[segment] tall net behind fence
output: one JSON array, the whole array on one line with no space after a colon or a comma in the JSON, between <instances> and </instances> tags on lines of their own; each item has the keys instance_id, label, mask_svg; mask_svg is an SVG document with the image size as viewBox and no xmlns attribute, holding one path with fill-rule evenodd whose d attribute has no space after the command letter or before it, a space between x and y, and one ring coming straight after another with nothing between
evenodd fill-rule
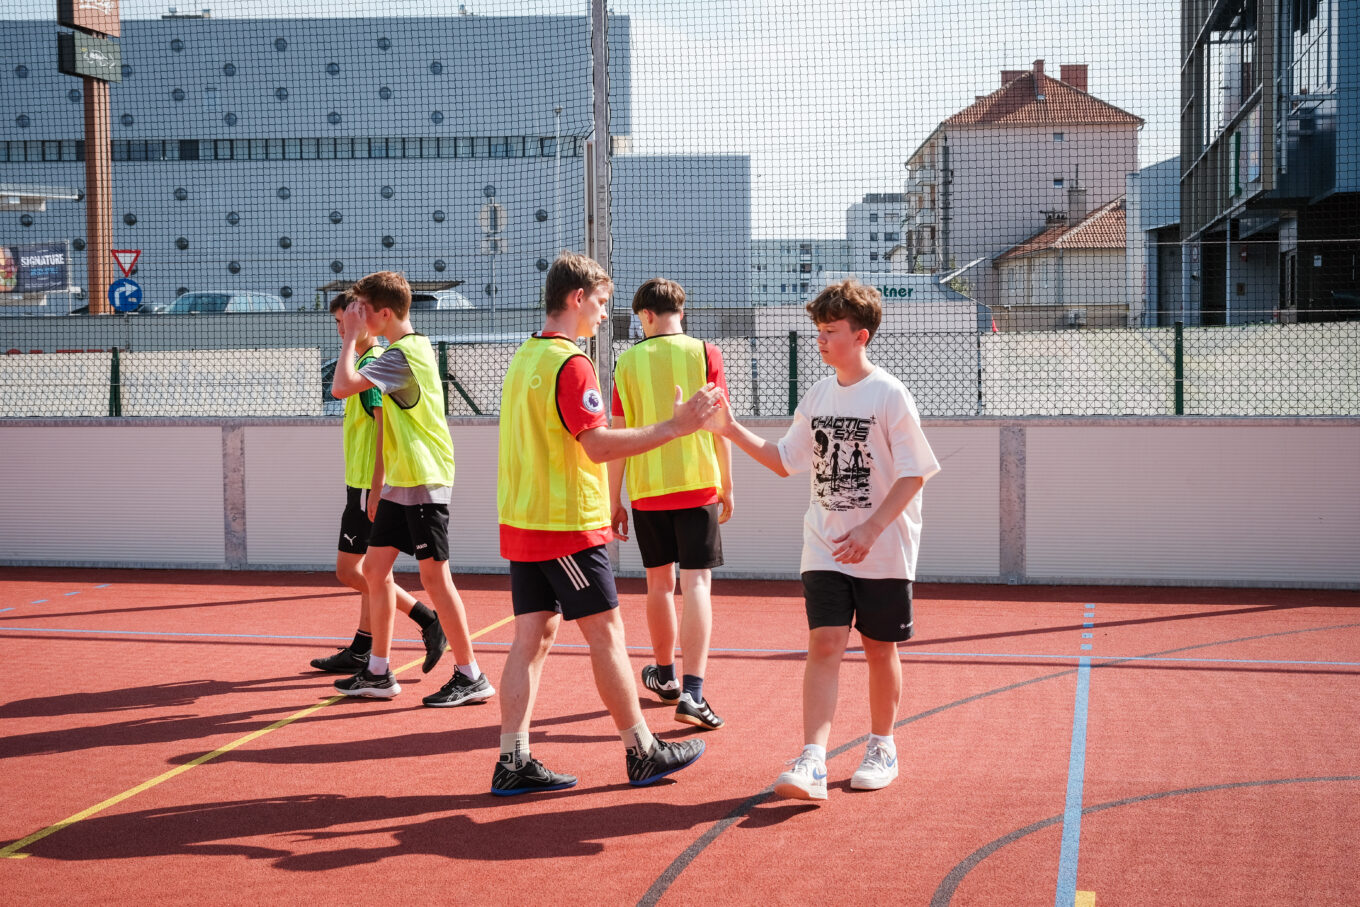
<instances>
[{"instance_id":1,"label":"tall net behind fence","mask_svg":"<svg viewBox=\"0 0 1360 907\"><path fill-rule=\"evenodd\" d=\"M404 272L415 291L411 321L440 347L450 414L496 414L502 375L516 344L540 323L543 274L558 250L587 248L587 145L608 156L609 259L616 286L609 352L636 340L628 304L640 282L659 274L686 287L689 330L723 350L734 406L742 415L781 416L825 374L803 305L828 284L852 275L881 290L885 315L870 356L904 380L926 416L1253 414L1360 414L1360 9L1337 0L1111 0L922 4L617 0L593 23L590 0L414 4L349 1L277 11L256 0L201 12L125 2L109 104L113 242L128 273L113 286L90 285L84 121L90 83L58 71L58 26L47 0L23 0L0 31L0 349L0 417L334 415L327 387L339 345L328 302L361 275L383 269ZM596 88L608 84L608 135L596 134ZM601 27L607 54L591 53Z\"/></svg>"}]
</instances>

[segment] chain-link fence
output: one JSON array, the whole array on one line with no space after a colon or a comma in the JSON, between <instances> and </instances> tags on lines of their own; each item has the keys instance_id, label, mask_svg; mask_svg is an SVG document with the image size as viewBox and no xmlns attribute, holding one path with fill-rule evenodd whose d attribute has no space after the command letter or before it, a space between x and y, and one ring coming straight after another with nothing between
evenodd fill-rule
<instances>
[{"instance_id":1,"label":"chain-link fence","mask_svg":"<svg viewBox=\"0 0 1360 907\"><path fill-rule=\"evenodd\" d=\"M613 352L625 348L632 291L654 274L678 280L688 291L688 330L721 346L737 412L779 417L825 373L802 305L828 283L851 274L881 289L886 315L870 354L912 389L925 416L1061 414L1360 414L1360 53L1360 11L1336 0L974 2L952 6L850 3L615 0L596 18L590 0L394 5L355 0L277 13L257 0L203 12L125 4L108 104L112 240L126 277L95 287L84 110L95 101L90 81L59 72L50 4L24 0L0 33L0 352L0 417L326 415L337 411L325 390L339 343L326 306L333 295L370 270L401 270L416 290L413 324L441 345L450 414L495 414L502 375L517 342L539 324L542 275L559 249L588 249L609 262L616 284ZM608 210L588 218L607 187Z\"/></svg>"}]
</instances>

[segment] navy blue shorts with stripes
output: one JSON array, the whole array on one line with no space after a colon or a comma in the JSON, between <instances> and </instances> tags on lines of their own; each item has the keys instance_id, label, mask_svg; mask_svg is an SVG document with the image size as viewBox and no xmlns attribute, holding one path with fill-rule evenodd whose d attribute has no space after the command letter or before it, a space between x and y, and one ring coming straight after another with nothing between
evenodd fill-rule
<instances>
[{"instance_id":1,"label":"navy blue shorts with stripes","mask_svg":"<svg viewBox=\"0 0 1360 907\"><path fill-rule=\"evenodd\" d=\"M596 546L559 558L536 562L510 561L510 575L513 614L518 615L539 612L558 612L567 620L574 620L615 609L618 605L615 582L605 546Z\"/></svg>"}]
</instances>

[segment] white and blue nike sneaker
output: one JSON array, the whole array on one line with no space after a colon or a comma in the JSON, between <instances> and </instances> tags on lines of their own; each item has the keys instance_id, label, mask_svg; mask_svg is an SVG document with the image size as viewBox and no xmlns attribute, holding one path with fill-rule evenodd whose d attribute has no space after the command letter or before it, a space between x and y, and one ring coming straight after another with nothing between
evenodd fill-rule
<instances>
[{"instance_id":1,"label":"white and blue nike sneaker","mask_svg":"<svg viewBox=\"0 0 1360 907\"><path fill-rule=\"evenodd\" d=\"M853 775L850 783L851 789L862 790L877 790L888 786L898 775L898 759L895 751L890 752L887 748L872 740L868 745L861 765Z\"/></svg>"},{"instance_id":2,"label":"white and blue nike sneaker","mask_svg":"<svg viewBox=\"0 0 1360 907\"><path fill-rule=\"evenodd\" d=\"M827 800L827 769L824 761L805 751L788 763L793 767L780 774L774 786L774 793L780 797L803 800Z\"/></svg>"}]
</instances>

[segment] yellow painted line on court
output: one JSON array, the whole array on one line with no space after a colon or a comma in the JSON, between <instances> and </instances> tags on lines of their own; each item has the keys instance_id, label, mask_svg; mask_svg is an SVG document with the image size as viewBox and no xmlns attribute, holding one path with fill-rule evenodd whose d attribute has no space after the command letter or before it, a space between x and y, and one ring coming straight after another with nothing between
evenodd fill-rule
<instances>
[{"instance_id":1,"label":"yellow painted line on court","mask_svg":"<svg viewBox=\"0 0 1360 907\"><path fill-rule=\"evenodd\" d=\"M1096 903L1095 893L1091 891L1077 891L1075 896L1074 907L1095 907Z\"/></svg>"},{"instance_id":2,"label":"yellow painted line on court","mask_svg":"<svg viewBox=\"0 0 1360 907\"><path fill-rule=\"evenodd\" d=\"M264 735L308 716L319 710L349 697L340 694L303 709L266 727L259 729L138 785L6 846L0 849L0 858L21 859L31 855L20 852L24 848L59 831L175 777L197 766L210 761ZM512 621L513 614L470 635L470 639L476 639ZM423 656L399 668L395 673L401 673L423 663Z\"/></svg>"}]
</instances>

